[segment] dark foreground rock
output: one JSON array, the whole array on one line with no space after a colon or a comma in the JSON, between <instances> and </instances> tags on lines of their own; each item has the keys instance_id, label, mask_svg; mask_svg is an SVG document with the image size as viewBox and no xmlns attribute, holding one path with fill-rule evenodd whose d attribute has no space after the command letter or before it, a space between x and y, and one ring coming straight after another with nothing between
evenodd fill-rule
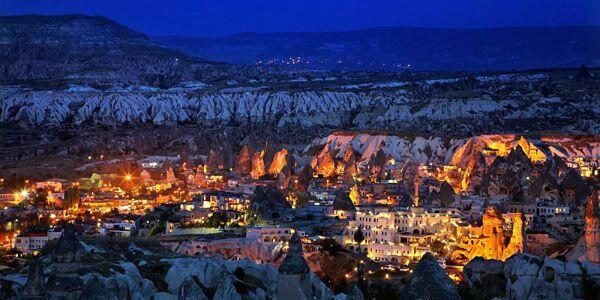
<instances>
[{"instance_id":1,"label":"dark foreground rock","mask_svg":"<svg viewBox=\"0 0 600 300\"><path fill-rule=\"evenodd\" d=\"M513 299L597 299L600 292L600 265L588 262L565 262L547 257L545 258L527 254L518 254L511 257L505 262L494 260L487 260L480 258L475 259L465 266L463 273L464 277L463 296L470 299L489 299L495 297Z\"/></svg>"},{"instance_id":2,"label":"dark foreground rock","mask_svg":"<svg viewBox=\"0 0 600 300\"><path fill-rule=\"evenodd\" d=\"M421 299L436 300L434 299L460 300L461 298L454 283L447 274L441 267L434 256L430 253L426 253L419 262L403 292L402 299L407 300Z\"/></svg>"}]
</instances>

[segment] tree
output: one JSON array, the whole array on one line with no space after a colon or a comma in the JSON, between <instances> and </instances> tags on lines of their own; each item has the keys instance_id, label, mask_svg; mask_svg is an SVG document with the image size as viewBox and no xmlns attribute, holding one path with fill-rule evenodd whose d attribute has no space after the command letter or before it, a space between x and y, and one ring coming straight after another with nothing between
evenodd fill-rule
<instances>
[{"instance_id":1,"label":"tree","mask_svg":"<svg viewBox=\"0 0 600 300\"><path fill-rule=\"evenodd\" d=\"M444 181L441 186L439 195L440 203L442 207L451 207L454 202L455 192L451 185L446 181Z\"/></svg>"},{"instance_id":2,"label":"tree","mask_svg":"<svg viewBox=\"0 0 600 300\"><path fill-rule=\"evenodd\" d=\"M166 228L165 224L161 222L157 222L151 229L150 234L151 236L155 236L160 233L164 233L166 229Z\"/></svg>"},{"instance_id":3,"label":"tree","mask_svg":"<svg viewBox=\"0 0 600 300\"><path fill-rule=\"evenodd\" d=\"M435 240L431 245L431 251L438 256L442 256L446 254L445 245L441 241Z\"/></svg>"},{"instance_id":4,"label":"tree","mask_svg":"<svg viewBox=\"0 0 600 300\"><path fill-rule=\"evenodd\" d=\"M216 228L219 227L223 227L229 222L229 218L225 212L214 212L203 225L206 227Z\"/></svg>"},{"instance_id":5,"label":"tree","mask_svg":"<svg viewBox=\"0 0 600 300\"><path fill-rule=\"evenodd\" d=\"M332 238L325 238L321 243L321 250L323 251L327 251L330 255L335 256L340 252L343 251L343 247L336 241Z\"/></svg>"},{"instance_id":6,"label":"tree","mask_svg":"<svg viewBox=\"0 0 600 300\"><path fill-rule=\"evenodd\" d=\"M360 246L360 245L364 240L364 235L361 229L362 228L358 228L358 229L354 234L353 238L355 242L359 244L359 248Z\"/></svg>"},{"instance_id":7,"label":"tree","mask_svg":"<svg viewBox=\"0 0 600 300\"><path fill-rule=\"evenodd\" d=\"M47 201L47 193L45 190L41 189L37 189L35 194L34 197L33 203L37 206L45 206Z\"/></svg>"},{"instance_id":8,"label":"tree","mask_svg":"<svg viewBox=\"0 0 600 300\"><path fill-rule=\"evenodd\" d=\"M79 189L75 187L76 188L71 188L67 190L66 190L63 202L63 208L68 209L69 209L77 205L79 205L80 197Z\"/></svg>"}]
</instances>

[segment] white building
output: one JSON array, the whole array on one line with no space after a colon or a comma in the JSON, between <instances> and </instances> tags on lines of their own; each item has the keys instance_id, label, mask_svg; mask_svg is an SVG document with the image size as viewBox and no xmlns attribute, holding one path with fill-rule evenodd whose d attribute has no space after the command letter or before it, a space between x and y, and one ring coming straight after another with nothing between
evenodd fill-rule
<instances>
[{"instance_id":1,"label":"white building","mask_svg":"<svg viewBox=\"0 0 600 300\"><path fill-rule=\"evenodd\" d=\"M17 204L16 197L17 199L16 194L7 190L0 188L0 205L2 208L5 207L15 205Z\"/></svg>"},{"instance_id":2,"label":"white building","mask_svg":"<svg viewBox=\"0 0 600 300\"><path fill-rule=\"evenodd\" d=\"M132 232L135 228L135 222L106 222L101 225L99 232L102 235L111 235L119 237L130 237Z\"/></svg>"},{"instance_id":3,"label":"white building","mask_svg":"<svg viewBox=\"0 0 600 300\"><path fill-rule=\"evenodd\" d=\"M376 261L397 262L408 259L418 259L429 250L428 246L435 240L444 241L455 241L460 222L460 218L452 212L428 212L421 208L412 208L406 211L380 212L376 213L368 212L357 212L354 221L350 221L344 233L344 244L353 250L366 251L368 256ZM354 240L354 235L360 227L365 240L359 246Z\"/></svg>"},{"instance_id":4,"label":"white building","mask_svg":"<svg viewBox=\"0 0 600 300\"><path fill-rule=\"evenodd\" d=\"M21 252L25 254L35 254L44 247L47 243L49 241L60 238L62 232L58 231L49 231L47 232L29 232L15 238L15 248Z\"/></svg>"},{"instance_id":5,"label":"white building","mask_svg":"<svg viewBox=\"0 0 600 300\"><path fill-rule=\"evenodd\" d=\"M40 181L35 183L36 189L40 189L49 190L56 192L60 192L62 191L64 186L67 182L67 180L59 178L52 178L54 179L49 179L44 181Z\"/></svg>"},{"instance_id":6,"label":"white building","mask_svg":"<svg viewBox=\"0 0 600 300\"><path fill-rule=\"evenodd\" d=\"M542 218L554 217L557 215L569 215L570 213L570 209L568 205L556 205L545 203L538 203L536 212L536 216Z\"/></svg>"}]
</instances>

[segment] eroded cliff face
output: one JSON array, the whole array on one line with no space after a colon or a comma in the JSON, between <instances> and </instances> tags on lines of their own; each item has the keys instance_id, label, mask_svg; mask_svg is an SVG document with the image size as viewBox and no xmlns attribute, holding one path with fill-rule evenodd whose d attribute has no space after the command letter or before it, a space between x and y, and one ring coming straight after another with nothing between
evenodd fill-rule
<instances>
[{"instance_id":1,"label":"eroded cliff face","mask_svg":"<svg viewBox=\"0 0 600 300\"><path fill-rule=\"evenodd\" d=\"M485 135L474 137L469 139L460 147L456 151L452 157L451 163L456 166L466 168L469 162L476 160L477 156L481 153L490 158L499 156L506 157L519 146L521 147L526 155L531 161L533 163L543 162L546 160L547 156L542 150L524 137L509 134L507 135Z\"/></svg>"},{"instance_id":2,"label":"eroded cliff face","mask_svg":"<svg viewBox=\"0 0 600 300\"><path fill-rule=\"evenodd\" d=\"M242 238L230 238L226 239L222 239L201 243L194 241L190 242L186 241L177 246L176 251L179 253L194 256L202 255L213 256L221 256L225 259L232 260L237 260L247 258L255 262L270 262L276 266L281 262L283 251L283 243L259 243L256 239Z\"/></svg>"},{"instance_id":3,"label":"eroded cliff face","mask_svg":"<svg viewBox=\"0 0 600 300\"><path fill-rule=\"evenodd\" d=\"M317 173L327 177L340 175L344 181L349 181L353 174L363 173L373 177L383 178L394 170L415 163L421 165L429 164L449 166L452 170L433 175L442 181L448 181L456 191L481 191L492 196L500 194L508 194L508 190L514 190L513 199L525 192L518 187L528 178L535 180L532 170L544 164L555 180L567 171L566 162L577 165L577 159L596 160L600 157L600 137L595 135L560 135L528 138L511 134L503 135L486 135L463 139L447 139L439 137L405 137L384 132L356 132L340 131L323 138L316 139L304 149L304 154L312 157L312 166ZM512 176L503 176L495 178L497 174L511 172Z\"/></svg>"},{"instance_id":4,"label":"eroded cliff face","mask_svg":"<svg viewBox=\"0 0 600 300\"><path fill-rule=\"evenodd\" d=\"M512 219L512 232L509 243L503 251L502 256L502 260L505 260L517 253L524 253L525 249L525 227L523 215L520 213L516 213Z\"/></svg>"},{"instance_id":5,"label":"eroded cliff face","mask_svg":"<svg viewBox=\"0 0 600 300\"><path fill-rule=\"evenodd\" d=\"M413 274L404 288L402 298L404 300L421 299L442 300L440 299L456 300L461 299L456 287L446 272L442 269L434 256L430 253L425 253L414 270Z\"/></svg>"},{"instance_id":6,"label":"eroded cliff face","mask_svg":"<svg viewBox=\"0 0 600 300\"><path fill-rule=\"evenodd\" d=\"M209 172L215 172L219 170L223 170L225 166L225 161L224 156L222 150L224 149L220 148L222 149L211 149L207 158L206 165L208 168Z\"/></svg>"},{"instance_id":7,"label":"eroded cliff face","mask_svg":"<svg viewBox=\"0 0 600 300\"><path fill-rule=\"evenodd\" d=\"M252 170L252 162L253 150L248 146L244 146L237 157L235 164L235 171L241 174L250 174Z\"/></svg>"},{"instance_id":8,"label":"eroded cliff face","mask_svg":"<svg viewBox=\"0 0 600 300\"><path fill-rule=\"evenodd\" d=\"M482 223L483 221L482 230L482 234L480 244L474 247L470 252L469 256L472 257L480 256L489 259L501 259L504 251L504 241L505 233L503 227L504 220L503 220L501 211L495 207L490 207L483 213Z\"/></svg>"},{"instance_id":9,"label":"eroded cliff face","mask_svg":"<svg viewBox=\"0 0 600 300\"><path fill-rule=\"evenodd\" d=\"M507 299L597 299L597 292L600 288L600 266L589 262L564 262L547 257L540 257L527 254L518 254L509 258L504 262L496 260L486 260L482 258L477 258L468 263L464 268L463 297L470 299L490 299L494 298Z\"/></svg>"},{"instance_id":10,"label":"eroded cliff face","mask_svg":"<svg viewBox=\"0 0 600 300\"><path fill-rule=\"evenodd\" d=\"M268 174L278 178L282 175L289 177L293 173L294 163L292 155L287 149L283 148L278 151L267 144L264 149L252 153L249 147L245 146L241 151L236 162L236 171L245 174L249 173L253 179L258 179L263 176ZM251 160L247 160L250 156Z\"/></svg>"},{"instance_id":11,"label":"eroded cliff face","mask_svg":"<svg viewBox=\"0 0 600 300\"><path fill-rule=\"evenodd\" d=\"M142 78L151 82L143 84L116 82L109 89L97 89L87 85L77 85L40 91L24 88L13 87L0 89L1 102L0 121L27 126L51 126L93 124L114 126L139 123L150 123L158 125L169 125L185 123L225 126L232 123L240 124L273 125L280 127L298 127L306 129L321 126L336 128L399 130L426 135L443 134L469 136L474 133L489 132L497 133L528 130L578 130L582 132L598 133L600 126L593 116L597 113L598 99L572 100L553 98L555 109L536 112L528 111L531 107L547 105L547 99L534 95L526 101L520 101L524 96L520 95L511 100L497 100L485 91L478 90L473 92L480 95L471 99L459 100L448 98L420 98L417 91L396 88L392 89L352 90L333 82L324 88L306 83L302 89L242 86L206 89L208 85L178 74L188 68L164 58L165 68L152 73L173 72L162 79ZM506 150L503 139L490 138L494 143L490 149L502 151ZM152 84L169 86L168 88L148 87ZM218 65L210 65L205 74L210 74L209 69L216 69ZM140 74L136 73L131 75L132 82ZM432 84L422 82L417 84L425 87ZM223 66L235 70L241 68L236 66ZM514 122L533 119L538 122ZM557 118L562 122L550 122ZM564 118L572 118L568 123Z\"/></svg>"},{"instance_id":12,"label":"eroded cliff face","mask_svg":"<svg viewBox=\"0 0 600 300\"><path fill-rule=\"evenodd\" d=\"M588 261L596 263L600 263L600 193L596 190L590 197L586 206L585 215L585 231L576 245L567 255L567 260Z\"/></svg>"},{"instance_id":13,"label":"eroded cliff face","mask_svg":"<svg viewBox=\"0 0 600 300\"><path fill-rule=\"evenodd\" d=\"M288 151L284 148L277 152L276 152L271 163L270 162L269 171L268 169L269 174L278 175L288 163Z\"/></svg>"},{"instance_id":14,"label":"eroded cliff face","mask_svg":"<svg viewBox=\"0 0 600 300\"><path fill-rule=\"evenodd\" d=\"M480 231L479 236L463 237L459 244L459 248L452 255L453 258L464 261L469 261L476 257L481 257L485 259L493 259L503 261L517 253L521 253L525 251L525 236L523 218L521 214L517 214L510 220L505 220L500 209L494 206L489 206L483 214L482 227L476 230ZM512 230L505 230L505 223L512 223Z\"/></svg>"},{"instance_id":15,"label":"eroded cliff face","mask_svg":"<svg viewBox=\"0 0 600 300\"><path fill-rule=\"evenodd\" d=\"M9 294L2 290L0 296L7 300L28 299L257 299L274 299L277 294L278 270L271 264L257 264L247 259L239 260L226 260L219 258L185 257L167 251L155 241L135 242L101 242L89 239L85 242L75 241L81 248L85 259L65 270L54 258L44 257L39 261L30 265L31 271L29 275L15 274L0 277L11 293ZM319 279L313 272L307 274L316 299L333 299L335 295ZM49 276L44 287L44 269ZM240 246L234 243L231 245L223 244L216 247ZM248 255L256 255L256 249L251 249Z\"/></svg>"},{"instance_id":16,"label":"eroded cliff face","mask_svg":"<svg viewBox=\"0 0 600 300\"><path fill-rule=\"evenodd\" d=\"M311 164L312 168L319 174L323 175L325 177L331 177L336 174L337 167L336 169L335 163L334 156L332 152L326 151L323 156L314 157Z\"/></svg>"},{"instance_id":17,"label":"eroded cliff face","mask_svg":"<svg viewBox=\"0 0 600 300\"><path fill-rule=\"evenodd\" d=\"M258 179L264 175L266 174L264 159L265 152L266 151L262 150L258 152L255 152L252 156L252 165L250 174L253 179Z\"/></svg>"}]
</instances>

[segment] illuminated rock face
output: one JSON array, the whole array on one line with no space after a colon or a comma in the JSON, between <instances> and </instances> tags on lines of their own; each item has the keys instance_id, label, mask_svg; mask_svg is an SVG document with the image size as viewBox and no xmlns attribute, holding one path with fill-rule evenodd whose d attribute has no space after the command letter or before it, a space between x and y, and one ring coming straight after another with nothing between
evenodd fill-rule
<instances>
[{"instance_id":1,"label":"illuminated rock face","mask_svg":"<svg viewBox=\"0 0 600 300\"><path fill-rule=\"evenodd\" d=\"M361 203L360 198L360 194L357 186L355 185L354 184L350 190L349 195L350 199L354 205L360 205Z\"/></svg>"},{"instance_id":2,"label":"illuminated rock face","mask_svg":"<svg viewBox=\"0 0 600 300\"><path fill-rule=\"evenodd\" d=\"M585 233L580 238L580 239L573 249L568 253L567 258L568 260L589 261L596 263L600 263L600 199L599 201L600 194L597 190L590 198L586 206L585 217Z\"/></svg>"},{"instance_id":3,"label":"illuminated rock face","mask_svg":"<svg viewBox=\"0 0 600 300\"><path fill-rule=\"evenodd\" d=\"M356 175L357 177L358 171L353 163L345 167L343 173L341 174L341 178L344 183L349 184L353 183L355 180Z\"/></svg>"},{"instance_id":4,"label":"illuminated rock face","mask_svg":"<svg viewBox=\"0 0 600 300\"><path fill-rule=\"evenodd\" d=\"M346 147L344 154L343 162L347 165L350 164L356 164L356 155L355 157L354 151L352 147Z\"/></svg>"},{"instance_id":5,"label":"illuminated rock face","mask_svg":"<svg viewBox=\"0 0 600 300\"><path fill-rule=\"evenodd\" d=\"M374 158L370 160L369 171L370 169L371 176L375 178L382 179L385 177L386 171L386 167L389 161L388 157L382 149L380 149L374 156Z\"/></svg>"},{"instance_id":6,"label":"illuminated rock face","mask_svg":"<svg viewBox=\"0 0 600 300\"><path fill-rule=\"evenodd\" d=\"M485 176L486 171L496 159L501 158L508 164L515 162L526 170L532 165L558 159L563 160L562 166L556 166L552 171L561 171L567 167L563 162L574 163L577 158L594 159L600 154L600 143L597 137L589 137L561 135L528 138L513 134L481 135L466 139L453 139L448 141L440 137L421 137L409 138L384 132L340 131L323 138L316 139L305 149L304 154L312 156L312 168L320 174L335 174L344 176L343 180L348 180L352 171L345 171L349 168L355 168L363 175L366 171L373 177L381 178L386 175L386 170L393 170L395 166L405 166L410 163L452 166L457 173L456 180L441 179L449 182L456 191L470 191L477 192Z\"/></svg>"},{"instance_id":7,"label":"illuminated rock face","mask_svg":"<svg viewBox=\"0 0 600 300\"><path fill-rule=\"evenodd\" d=\"M214 172L220 170L224 168L224 159L222 155L220 150L217 150L211 149L208 156L206 163L208 167L210 172Z\"/></svg>"},{"instance_id":8,"label":"illuminated rock face","mask_svg":"<svg viewBox=\"0 0 600 300\"><path fill-rule=\"evenodd\" d=\"M513 219L513 225L511 238L509 243L507 247L503 251L502 260L505 260L517 253L523 253L525 249L524 232L524 227L523 217L521 213L517 213Z\"/></svg>"},{"instance_id":9,"label":"illuminated rock face","mask_svg":"<svg viewBox=\"0 0 600 300\"><path fill-rule=\"evenodd\" d=\"M472 250L472 257L480 256L487 259L497 259L502 257L504 248L503 245L504 236L502 215L500 210L494 207L489 207L485 212L483 216L483 229L482 227L483 243L479 246Z\"/></svg>"},{"instance_id":10,"label":"illuminated rock face","mask_svg":"<svg viewBox=\"0 0 600 300\"><path fill-rule=\"evenodd\" d=\"M254 179L258 179L265 174L265 170L264 155L264 149L263 151L257 152L253 154L251 166L252 166L251 171L251 177Z\"/></svg>"},{"instance_id":11,"label":"illuminated rock face","mask_svg":"<svg viewBox=\"0 0 600 300\"><path fill-rule=\"evenodd\" d=\"M335 163L333 155L333 153L329 151L322 156L320 157L314 157L313 161L312 162L312 166L316 171L317 173L322 175L325 177L330 177L334 175L336 171Z\"/></svg>"},{"instance_id":12,"label":"illuminated rock face","mask_svg":"<svg viewBox=\"0 0 600 300\"><path fill-rule=\"evenodd\" d=\"M354 182L355 177L358 172L356 165L356 157L352 148L353 147L347 147L344 153L343 161L340 161L339 164L343 168L338 167L338 173L342 175L342 180L346 183L350 183Z\"/></svg>"},{"instance_id":13,"label":"illuminated rock face","mask_svg":"<svg viewBox=\"0 0 600 300\"><path fill-rule=\"evenodd\" d=\"M275 175L279 174L286 165L287 163L288 152L284 147L283 149L277 152L274 157L269 167L269 174L273 174Z\"/></svg>"},{"instance_id":14,"label":"illuminated rock face","mask_svg":"<svg viewBox=\"0 0 600 300\"><path fill-rule=\"evenodd\" d=\"M244 146L241 150L236 160L235 167L235 171L241 174L249 174L252 170L252 151L249 146Z\"/></svg>"},{"instance_id":15,"label":"illuminated rock face","mask_svg":"<svg viewBox=\"0 0 600 300\"><path fill-rule=\"evenodd\" d=\"M231 238L229 239L223 239L212 241L208 244L208 255L220 255L227 259L236 259L247 258L253 261L258 262L262 261L274 263L277 266L281 260L281 254L283 243L259 243L256 239L236 238ZM197 250L192 247L191 251ZM190 247L194 246L190 243Z\"/></svg>"},{"instance_id":16,"label":"illuminated rock face","mask_svg":"<svg viewBox=\"0 0 600 300\"><path fill-rule=\"evenodd\" d=\"M540 149L522 136L517 139L517 136L513 135L483 135L468 139L463 145L458 148L452 156L451 164L459 167L466 168L470 162L475 160L479 154L492 158L497 156L506 157L519 146L523 149L523 151L530 161L534 163L544 162L547 158L546 154Z\"/></svg>"},{"instance_id":17,"label":"illuminated rock face","mask_svg":"<svg viewBox=\"0 0 600 300\"><path fill-rule=\"evenodd\" d=\"M522 148L529 159L534 163L538 163L546 161L547 157L541 150L530 142L526 140L522 135L517 143L517 145L518 145Z\"/></svg>"},{"instance_id":18,"label":"illuminated rock face","mask_svg":"<svg viewBox=\"0 0 600 300\"><path fill-rule=\"evenodd\" d=\"M166 170L165 175L165 180L172 183L176 182L177 179L176 179L174 171L172 167L170 167Z\"/></svg>"},{"instance_id":19,"label":"illuminated rock face","mask_svg":"<svg viewBox=\"0 0 600 300\"><path fill-rule=\"evenodd\" d=\"M461 183L461 190L464 191L479 185L485 173L487 166L484 156L481 153L477 154L475 159L469 161L463 174L463 177Z\"/></svg>"},{"instance_id":20,"label":"illuminated rock face","mask_svg":"<svg viewBox=\"0 0 600 300\"><path fill-rule=\"evenodd\" d=\"M483 224L481 228L481 235L478 237L465 237L467 242L461 244L462 249L455 251L452 256L459 259L462 258L467 260L471 260L476 257L481 257L485 259L505 260L517 253L522 253L525 249L523 216L517 213L512 221L512 231L508 231L504 229L504 225L507 220L503 219L501 211L494 206L490 206L486 210L483 216Z\"/></svg>"},{"instance_id":21,"label":"illuminated rock face","mask_svg":"<svg viewBox=\"0 0 600 300\"><path fill-rule=\"evenodd\" d=\"M563 159L573 160L579 156L594 156L598 147L596 142L587 140L567 137L553 139L548 137L533 142L522 136L508 135L484 135L467 139L452 155L450 164L464 169L461 185L462 190L474 189L480 185L486 166L494 166L497 160L506 161L508 165L528 170L535 164L550 162L553 173L557 173L561 168L555 164L560 161L566 169ZM559 174L555 174L557 178Z\"/></svg>"}]
</instances>

